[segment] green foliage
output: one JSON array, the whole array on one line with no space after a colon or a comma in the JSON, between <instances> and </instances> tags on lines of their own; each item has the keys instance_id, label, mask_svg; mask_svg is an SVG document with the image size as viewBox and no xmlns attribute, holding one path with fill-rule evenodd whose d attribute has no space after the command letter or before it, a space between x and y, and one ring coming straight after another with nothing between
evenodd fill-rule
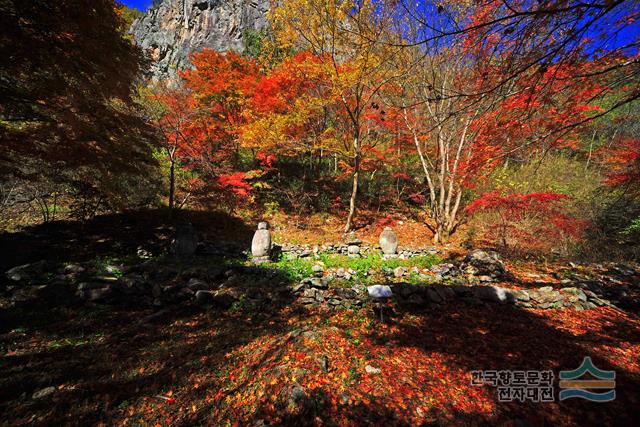
<instances>
[{"instance_id":1,"label":"green foliage","mask_svg":"<svg viewBox=\"0 0 640 427\"><path fill-rule=\"evenodd\" d=\"M312 275L312 266L320 262L327 268L342 268L355 270L359 279L363 279L370 271L382 271L392 269L399 267L409 267L428 268L442 261L440 257L436 255L419 256L404 260L398 259L384 259L380 254L369 254L363 257L353 258L347 256L334 254L320 254L320 259L316 260L312 258L302 258L288 259L284 256L274 263L265 264L264 266L270 268L277 268L287 277L293 281L297 281Z\"/></svg>"},{"instance_id":2,"label":"green foliage","mask_svg":"<svg viewBox=\"0 0 640 427\"><path fill-rule=\"evenodd\" d=\"M265 264L265 266L279 269L283 275L292 281L297 281L312 275L312 267L314 263L313 259L305 258L288 259L283 256L275 263Z\"/></svg>"},{"instance_id":3,"label":"green foliage","mask_svg":"<svg viewBox=\"0 0 640 427\"><path fill-rule=\"evenodd\" d=\"M631 236L632 235L640 235L640 217L638 217L631 221L630 225L626 228L624 229L623 234Z\"/></svg>"},{"instance_id":4,"label":"green foliage","mask_svg":"<svg viewBox=\"0 0 640 427\"><path fill-rule=\"evenodd\" d=\"M124 5L121 5L122 10L121 14L123 22L123 31L126 35L129 29L135 20L145 15L143 12L136 8L132 8Z\"/></svg>"},{"instance_id":5,"label":"green foliage","mask_svg":"<svg viewBox=\"0 0 640 427\"><path fill-rule=\"evenodd\" d=\"M272 216L278 213L280 206L278 202L276 201L273 201L269 202L265 202L264 205L264 211L266 216Z\"/></svg>"},{"instance_id":6,"label":"green foliage","mask_svg":"<svg viewBox=\"0 0 640 427\"><path fill-rule=\"evenodd\" d=\"M602 181L602 175L596 170L585 167L585 162L573 157L566 156L559 154L549 154L543 158L531 160L527 162L506 164L494 172L488 181L478 193L482 193L496 189L506 192L515 193L552 192L570 195L573 203L586 201L592 198Z\"/></svg>"},{"instance_id":7,"label":"green foliage","mask_svg":"<svg viewBox=\"0 0 640 427\"><path fill-rule=\"evenodd\" d=\"M254 59L265 69L269 69L282 62L290 50L281 48L276 41L272 32L270 29L254 30L249 29L244 31L243 35L244 55Z\"/></svg>"},{"instance_id":8,"label":"green foliage","mask_svg":"<svg viewBox=\"0 0 640 427\"><path fill-rule=\"evenodd\" d=\"M115 266L123 261L116 257L110 256L106 256L100 256L96 257L93 261L94 266L99 273L100 274L107 274L118 278L122 276L124 272L119 268Z\"/></svg>"},{"instance_id":9,"label":"green foliage","mask_svg":"<svg viewBox=\"0 0 640 427\"><path fill-rule=\"evenodd\" d=\"M442 261L438 255L430 255L414 257L403 260L398 258L390 259L385 259L379 254L370 254L363 257L353 258L342 255L335 255L321 254L320 257L322 261L327 268L339 268L352 269L361 275L372 270L377 270L394 269L398 267L411 267L415 266L421 268L428 268Z\"/></svg>"},{"instance_id":10,"label":"green foliage","mask_svg":"<svg viewBox=\"0 0 640 427\"><path fill-rule=\"evenodd\" d=\"M558 152L551 152L542 157L520 162L510 162L495 170L486 182L475 190L472 198L489 191L497 191L504 195L516 193L528 194L533 193L556 193L569 196L559 205L566 216L573 219L584 228L593 221L602 205L604 196L601 191L603 176L596 168L586 167L586 162L578 157L566 155ZM566 255L574 251L573 243L570 238L552 239L543 239L539 242L525 237L541 219L532 215L520 221L512 232L510 246L524 252L552 251ZM465 243L471 245L475 242L488 237L489 231L497 223L507 221L512 218L502 218L496 213L482 213L474 216L470 224L470 230Z\"/></svg>"},{"instance_id":11,"label":"green foliage","mask_svg":"<svg viewBox=\"0 0 640 427\"><path fill-rule=\"evenodd\" d=\"M266 34L264 31L252 30L245 30L243 34L244 54L247 56L257 60L261 55L261 53L264 47L264 39L266 38Z\"/></svg>"}]
</instances>

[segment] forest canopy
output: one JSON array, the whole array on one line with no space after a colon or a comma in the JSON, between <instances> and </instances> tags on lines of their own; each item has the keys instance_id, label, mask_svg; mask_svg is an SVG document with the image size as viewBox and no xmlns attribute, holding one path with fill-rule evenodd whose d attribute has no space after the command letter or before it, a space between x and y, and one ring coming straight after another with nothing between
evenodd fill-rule
<instances>
[{"instance_id":1,"label":"forest canopy","mask_svg":"<svg viewBox=\"0 0 640 427\"><path fill-rule=\"evenodd\" d=\"M126 29L140 13L108 0L93 2L71 0L47 4L4 0L2 4L2 48L5 58L1 72L4 175L34 188L7 204L26 203L65 191L70 200L89 191L99 211L166 204L170 210L193 206L239 211L251 205L251 211L300 215L327 212L345 212L344 232L398 212L417 219L431 230L434 242L446 242L462 228L474 235L478 226L485 237L509 244L485 223L494 211L473 208L497 194L505 199L542 193L561 202L556 212L566 224L548 231L572 245L588 232L619 242L628 240L638 216L638 196L628 189L637 185L637 131L634 118L638 115L638 1L575 2L485 1L478 2L285 0L270 10L268 30L245 32L245 52L194 52L190 67L167 81L145 79L146 54L134 45ZM524 202L508 220L514 240L523 229L522 223L547 214ZM545 174L562 164L577 171L560 182L546 182ZM613 222L606 220L623 203L625 213ZM588 191L576 192L576 182L586 179Z\"/></svg>"}]
</instances>

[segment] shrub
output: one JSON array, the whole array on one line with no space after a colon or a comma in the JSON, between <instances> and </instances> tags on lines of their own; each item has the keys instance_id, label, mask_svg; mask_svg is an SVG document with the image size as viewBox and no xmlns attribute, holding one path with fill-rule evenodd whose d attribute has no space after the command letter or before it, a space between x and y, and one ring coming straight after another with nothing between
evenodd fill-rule
<instances>
[{"instance_id":1,"label":"shrub","mask_svg":"<svg viewBox=\"0 0 640 427\"><path fill-rule=\"evenodd\" d=\"M567 195L549 192L544 192L524 194L520 193L502 194L496 191L483 194L466 208L466 213L472 215L478 212L492 214L494 222L488 226L489 235L500 242L504 248L507 248L509 240L515 240L518 244L526 241L530 246L544 247L547 242L568 238L577 239L580 235L581 229L585 226L584 222L568 216L563 212L562 201L569 198Z\"/></svg>"}]
</instances>

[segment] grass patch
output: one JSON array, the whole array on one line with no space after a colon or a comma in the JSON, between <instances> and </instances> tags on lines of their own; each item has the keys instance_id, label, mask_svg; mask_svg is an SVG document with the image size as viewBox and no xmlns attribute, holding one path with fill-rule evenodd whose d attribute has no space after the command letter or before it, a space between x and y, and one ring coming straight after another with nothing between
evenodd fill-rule
<instances>
[{"instance_id":1,"label":"grass patch","mask_svg":"<svg viewBox=\"0 0 640 427\"><path fill-rule=\"evenodd\" d=\"M363 277L371 271L382 271L399 267L408 267L428 268L443 261L441 258L435 254L431 255L418 256L407 259L385 259L379 254L370 254L363 257L354 258L343 255L333 254L320 254L320 259L316 261L313 257L289 259L283 255L277 262L264 264L262 265L267 268L275 268L279 270L288 278L292 281L296 281L312 275L312 265L322 262L326 268L341 268L354 270L359 278Z\"/></svg>"},{"instance_id":2,"label":"grass patch","mask_svg":"<svg viewBox=\"0 0 640 427\"><path fill-rule=\"evenodd\" d=\"M119 257L113 256L97 256L93 261L94 268L98 271L99 274L110 275L116 277L120 277L124 274L117 265L124 263L125 260Z\"/></svg>"},{"instance_id":3,"label":"grass patch","mask_svg":"<svg viewBox=\"0 0 640 427\"><path fill-rule=\"evenodd\" d=\"M371 270L377 270L394 269L398 267L407 267L429 268L434 265L441 262L441 258L436 255L429 255L413 257L404 260L399 258L391 259L384 259L380 254L368 254L364 257L354 258L342 255L337 255L321 254L320 257L321 260L327 268L338 268L353 269L360 275Z\"/></svg>"},{"instance_id":4,"label":"grass patch","mask_svg":"<svg viewBox=\"0 0 640 427\"><path fill-rule=\"evenodd\" d=\"M317 262L310 258L304 258L288 259L284 256L282 256L276 263L268 263L260 265L269 268L275 268L281 271L282 274L291 281L298 281L304 278L312 275L312 266Z\"/></svg>"}]
</instances>

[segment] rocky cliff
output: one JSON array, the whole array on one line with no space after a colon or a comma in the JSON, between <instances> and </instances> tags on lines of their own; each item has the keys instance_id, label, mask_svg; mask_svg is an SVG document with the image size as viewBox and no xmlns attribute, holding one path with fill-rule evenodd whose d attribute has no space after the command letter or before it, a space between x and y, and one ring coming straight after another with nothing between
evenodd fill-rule
<instances>
[{"instance_id":1,"label":"rocky cliff","mask_svg":"<svg viewBox=\"0 0 640 427\"><path fill-rule=\"evenodd\" d=\"M222 51L232 50L243 51L243 35L246 30L258 30L266 27L270 0L156 0L146 14L133 23L130 32L141 47L148 50L154 62L150 71L155 78L175 78L178 69L183 69L189 67L189 55L193 52L206 48Z\"/></svg>"}]
</instances>

